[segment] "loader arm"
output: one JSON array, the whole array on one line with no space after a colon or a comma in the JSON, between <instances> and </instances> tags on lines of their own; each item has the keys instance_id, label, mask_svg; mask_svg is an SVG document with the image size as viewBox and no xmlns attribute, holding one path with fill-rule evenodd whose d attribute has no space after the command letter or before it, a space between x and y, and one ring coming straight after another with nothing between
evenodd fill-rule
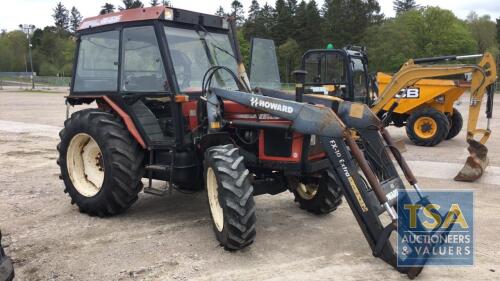
<instances>
[{"instance_id":1,"label":"loader arm","mask_svg":"<svg viewBox=\"0 0 500 281\"><path fill-rule=\"evenodd\" d=\"M407 181L421 194L416 179L400 153L395 146L394 142L378 118L367 105L349 102L341 102L337 113L328 107L275 98L249 93L213 88L206 95L208 124L211 128L208 133L216 133L226 125L239 126L236 122L223 119L221 100L230 100L239 104L291 121L290 130L300 133L318 136L322 147L331 165L328 171L336 178L351 209L366 239L372 250L373 255L381 259L412 279L420 273L427 259L426 255L413 251L412 258L415 262L407 267L398 266L398 260L403 258L398 256L389 239L391 234L397 230L398 216L396 211L397 203L397 192L406 188L389 156L386 147L390 147L392 155L396 160L403 171ZM376 152L377 161L386 166L385 172L383 176L376 172L367 152L362 151L351 133L351 129L357 130L370 150ZM385 212L391 220L388 224L382 222L379 216ZM420 196L420 201L429 204L428 198Z\"/></svg>"},{"instance_id":2,"label":"loader arm","mask_svg":"<svg viewBox=\"0 0 500 281\"><path fill-rule=\"evenodd\" d=\"M473 139L476 134L483 134L479 142L484 145L490 134L490 129L477 129L477 124L482 100L485 94L491 86L496 81L497 77L496 63L493 57L490 53L485 53L482 57L481 61L476 65L430 65L420 64L418 60L411 59L405 63L401 69L395 74L388 85L373 105L371 110L377 114L403 89L413 85L422 79L440 77L461 74L472 73L471 92L467 130L467 139ZM445 60L465 58L469 58L468 55L463 57L456 57L436 58L436 60ZM419 61L421 62L432 62L432 59L424 59ZM492 99L493 92L487 98Z\"/></svg>"}]
</instances>

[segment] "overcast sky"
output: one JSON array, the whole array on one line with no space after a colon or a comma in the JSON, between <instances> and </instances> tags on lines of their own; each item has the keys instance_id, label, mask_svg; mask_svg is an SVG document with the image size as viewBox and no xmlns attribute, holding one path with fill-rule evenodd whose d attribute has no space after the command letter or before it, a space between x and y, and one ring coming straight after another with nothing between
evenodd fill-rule
<instances>
[{"instance_id":1,"label":"overcast sky","mask_svg":"<svg viewBox=\"0 0 500 281\"><path fill-rule=\"evenodd\" d=\"M61 2L70 10L73 5L79 10L84 17L97 15L100 10L102 5L106 2L113 3L117 8L122 2L118 0L14 0L2 0L2 9L0 9L0 29L15 30L20 23L29 24L33 24L38 27L44 27L48 25L53 25L53 20L51 16L56 3ZM488 14L493 18L500 18L500 0L495 0L416 0L419 5L436 5L442 8L451 9L459 18L465 18L470 11L474 11L481 15ZM220 4L228 11L231 1L233 0L170 0L174 7L197 11L207 13L214 13ZM392 4L393 0L379 0L383 13L387 16L393 16L394 12L392 8ZM243 4L246 12L248 8L251 0L240 0ZM262 6L267 0L258 0ZM323 5L323 0L317 0L319 5ZM270 4L274 5L275 0L268 0ZM150 0L142 0L147 6Z\"/></svg>"}]
</instances>

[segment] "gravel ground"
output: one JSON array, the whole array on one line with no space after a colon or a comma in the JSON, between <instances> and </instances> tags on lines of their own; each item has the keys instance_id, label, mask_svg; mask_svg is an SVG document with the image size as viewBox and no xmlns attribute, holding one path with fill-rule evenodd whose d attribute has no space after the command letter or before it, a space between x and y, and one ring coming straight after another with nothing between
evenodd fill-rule
<instances>
[{"instance_id":1,"label":"gravel ground","mask_svg":"<svg viewBox=\"0 0 500 281\"><path fill-rule=\"evenodd\" d=\"M63 184L58 178L59 170L56 164L58 132L65 117L64 93L12 92L0 90L0 206L0 226L5 237L6 250L15 262L17 280L306 280L365 280L369 278L384 280L397 280L406 278L372 255L370 250L346 202L334 213L324 216L314 216L300 210L288 192L274 196L264 195L256 197L257 213L257 238L253 245L241 252L229 253L219 247L212 232L205 193L188 195L175 192L161 197L141 193L138 202L125 213L116 217L101 219L80 214L63 191ZM498 235L500 231L500 188L496 179L500 158L500 139L495 133L500 132L496 117L493 121L493 135L489 142L491 165L485 177L491 179L476 183L457 183L446 177L415 171L423 188L447 189L452 188L476 190L475 230L476 242L475 266L466 268L442 267L425 268L418 280L499 280L500 258ZM435 162L447 169L446 163L463 163L466 157L465 133L432 149L412 146L404 134L404 129L390 128L393 135L404 139L408 149L405 155L412 163ZM499 103L495 103L496 111L500 110Z\"/></svg>"}]
</instances>

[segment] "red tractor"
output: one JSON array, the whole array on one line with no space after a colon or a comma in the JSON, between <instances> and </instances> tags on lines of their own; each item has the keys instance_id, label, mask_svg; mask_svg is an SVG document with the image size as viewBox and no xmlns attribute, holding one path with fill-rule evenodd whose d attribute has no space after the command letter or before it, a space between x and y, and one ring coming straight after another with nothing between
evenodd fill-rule
<instances>
[{"instance_id":1,"label":"red tractor","mask_svg":"<svg viewBox=\"0 0 500 281\"><path fill-rule=\"evenodd\" d=\"M295 95L268 89L251 89L245 73L235 34L234 20L161 6L121 11L84 20L77 33L77 48L70 94L67 98L68 105L97 103L97 108L76 111L65 122L60 138L58 162L67 193L82 212L103 217L123 212L137 200L140 190L162 196L170 187L185 192L206 189L214 230L219 243L230 251L240 249L254 242L256 221L254 195L275 194L289 190L293 193L301 208L316 214L332 213L341 203L341 196L345 196L376 256L396 267L396 254L386 235L394 230L397 217L395 210L397 189L405 188L385 148L387 144L402 167L410 183L417 187L415 179L379 120L365 105L305 96L300 84ZM416 277L422 267L397 269ZM391 224L384 226L378 216L385 212L391 217ZM165 181L165 188L153 188L152 180ZM148 179L149 184L143 189L143 179ZM296 72L298 79L303 79L304 73Z\"/></svg>"}]
</instances>

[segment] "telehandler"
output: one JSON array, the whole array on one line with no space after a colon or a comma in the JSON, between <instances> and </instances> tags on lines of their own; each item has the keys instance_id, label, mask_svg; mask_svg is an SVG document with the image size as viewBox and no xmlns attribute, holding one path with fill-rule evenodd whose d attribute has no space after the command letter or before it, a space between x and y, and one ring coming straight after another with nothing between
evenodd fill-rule
<instances>
[{"instance_id":1,"label":"telehandler","mask_svg":"<svg viewBox=\"0 0 500 281\"><path fill-rule=\"evenodd\" d=\"M458 181L474 181L481 177L488 163L486 143L491 133L490 120L492 116L494 88L497 79L496 62L491 54L459 56L447 56L430 58L410 59L392 77L380 72L371 87L368 72L368 59L364 48L350 46L343 49L322 49L306 51L302 60L302 69L307 71L305 83L306 93L327 95L350 101L362 102L370 105L372 111L382 119L386 125L392 124L398 127L406 126L406 134L415 144L423 146L433 146L444 140L453 138L461 131L463 121L460 113L453 104L461 97L465 90L470 90L469 115L467 125L467 139L470 154L465 165L454 179ZM477 125L481 104L485 93L487 97L486 107L487 129L478 129ZM472 80L470 84L459 81L433 79L436 78L462 75L472 73ZM476 64L433 64L441 62L476 59L482 59ZM475 136L480 136L480 140L475 140Z\"/></svg>"},{"instance_id":2,"label":"telehandler","mask_svg":"<svg viewBox=\"0 0 500 281\"><path fill-rule=\"evenodd\" d=\"M256 223L254 195L278 193L291 190L302 208L317 214L331 213L339 206L343 194L375 255L412 279L420 273L428 256L413 251L406 257L399 257L389 239L392 232L398 233L397 193L407 187L389 156L388 147L403 171L407 182L421 194L416 179L377 116L364 104L336 100L327 105L312 100L308 104L302 87L297 87L296 96L274 90L258 92L251 90L236 39L234 18L225 18L162 6L132 9L85 19L77 32L77 46L68 106L95 103L98 107L76 111L68 117L60 134L58 162L66 191L81 212L102 217L120 213L128 209L138 198L138 194L143 188L143 178L149 182L143 191L162 196L171 188L184 192L205 188L213 227L218 242L227 250L239 250L251 244L256 237ZM398 259L407 259L417 262L407 267L398 266ZM164 181L164 187L159 188L152 185L153 180ZM428 205L429 199L422 196L418 203ZM305 73L298 71L297 79L303 82ZM358 134L356 140L351 133L355 130ZM281 99L273 95L286 95Z\"/></svg>"}]
</instances>

